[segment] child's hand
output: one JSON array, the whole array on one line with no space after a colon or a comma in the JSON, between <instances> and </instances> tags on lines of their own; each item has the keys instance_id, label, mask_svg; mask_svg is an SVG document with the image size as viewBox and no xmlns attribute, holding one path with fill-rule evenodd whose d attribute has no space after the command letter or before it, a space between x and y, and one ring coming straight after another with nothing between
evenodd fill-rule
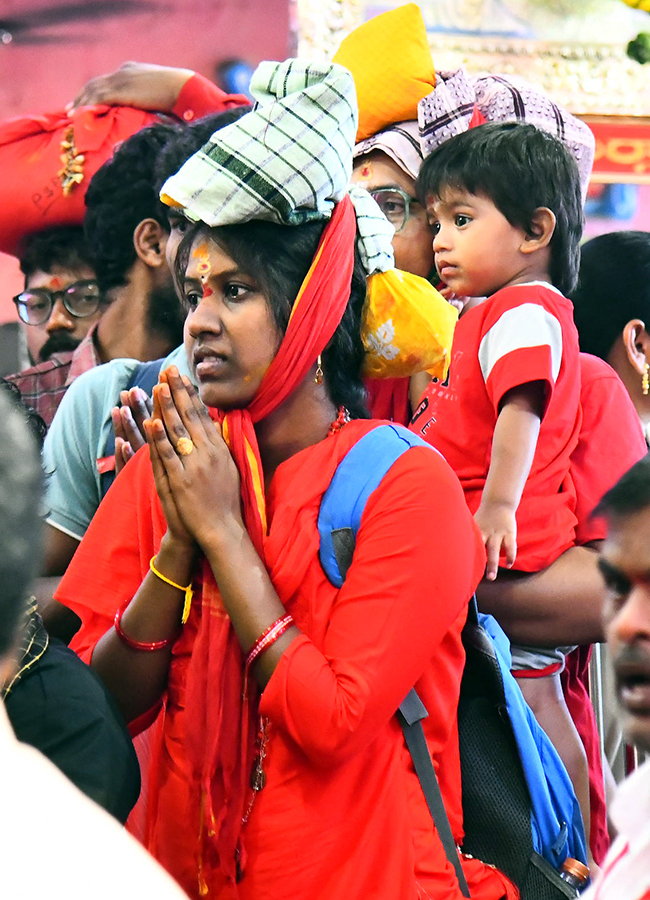
<instances>
[{"instance_id":1,"label":"child's hand","mask_svg":"<svg viewBox=\"0 0 650 900\"><path fill-rule=\"evenodd\" d=\"M486 579L492 581L496 579L501 554L504 553L506 558L506 567L510 568L514 563L517 550L516 538L517 530L516 525L515 510L509 505L487 501L481 503L475 515L475 520L481 532L486 548L487 556Z\"/></svg>"}]
</instances>

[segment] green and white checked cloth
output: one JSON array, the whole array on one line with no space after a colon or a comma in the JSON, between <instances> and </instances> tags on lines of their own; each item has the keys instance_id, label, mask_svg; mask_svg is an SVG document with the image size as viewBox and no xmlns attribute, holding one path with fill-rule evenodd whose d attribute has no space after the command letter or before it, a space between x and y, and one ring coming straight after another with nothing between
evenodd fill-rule
<instances>
[{"instance_id":1,"label":"green and white checked cloth","mask_svg":"<svg viewBox=\"0 0 650 900\"><path fill-rule=\"evenodd\" d=\"M182 207L188 219L204 222L211 227L262 219L289 225L329 218L334 206L345 195L350 177L358 114L354 82L348 70L336 64L319 65L293 59L281 63L262 62L253 76L250 89L257 102L252 111L214 134L203 148L192 156L177 173L166 181L161 192L162 201Z\"/></svg>"}]
</instances>

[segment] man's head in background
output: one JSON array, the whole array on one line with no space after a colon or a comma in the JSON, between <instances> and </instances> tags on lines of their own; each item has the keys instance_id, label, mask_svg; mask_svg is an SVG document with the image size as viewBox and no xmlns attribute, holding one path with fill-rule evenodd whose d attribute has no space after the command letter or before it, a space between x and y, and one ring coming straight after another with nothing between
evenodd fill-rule
<instances>
[{"instance_id":1,"label":"man's head in background","mask_svg":"<svg viewBox=\"0 0 650 900\"><path fill-rule=\"evenodd\" d=\"M643 231L619 231L597 236L582 245L578 286L570 295L574 308L574 316L579 335L581 350L604 359L613 367L623 382L644 425L650 424L650 398L644 385L650 362L650 233Z\"/></svg>"},{"instance_id":2,"label":"man's head in background","mask_svg":"<svg viewBox=\"0 0 650 900\"><path fill-rule=\"evenodd\" d=\"M595 512L608 517L609 531L599 563L607 588L604 617L608 646L614 666L617 698L620 710L622 727L630 743L650 753L650 457L646 456L631 468L602 499Z\"/></svg>"},{"instance_id":3,"label":"man's head in background","mask_svg":"<svg viewBox=\"0 0 650 900\"><path fill-rule=\"evenodd\" d=\"M41 528L40 515L42 474L40 457L35 440L24 417L4 391L0 391L0 432L2 436L0 443L0 545L3 551L0 555L0 686L13 670L12 652L15 644L21 615L24 611L24 602L32 581L38 572L41 564Z\"/></svg>"},{"instance_id":4,"label":"man's head in background","mask_svg":"<svg viewBox=\"0 0 650 900\"><path fill-rule=\"evenodd\" d=\"M216 131L236 121L249 111L251 107L243 106L221 112L207 115L176 131L165 144L156 161L154 182L157 197L166 180L177 172L187 160L203 146ZM175 254L184 234L191 224L177 208L163 206L170 233L166 246L166 255L169 268L173 270Z\"/></svg>"},{"instance_id":5,"label":"man's head in background","mask_svg":"<svg viewBox=\"0 0 650 900\"><path fill-rule=\"evenodd\" d=\"M165 207L160 203L154 184L154 172L157 158L165 145L185 125L153 124L127 139L93 177L86 194L86 210L84 230L100 289L110 305L126 286L132 290L129 301L146 303L147 325L152 332L169 342L170 348L181 342L182 320L180 307L165 259L165 246L170 232Z\"/></svg>"},{"instance_id":6,"label":"man's head in background","mask_svg":"<svg viewBox=\"0 0 650 900\"><path fill-rule=\"evenodd\" d=\"M73 351L85 336L104 310L103 298L97 284L89 251L81 225L51 228L31 235L27 240L19 261L25 280L24 290L14 300L24 331L31 360L37 362L46 360L54 353Z\"/></svg>"}]
</instances>

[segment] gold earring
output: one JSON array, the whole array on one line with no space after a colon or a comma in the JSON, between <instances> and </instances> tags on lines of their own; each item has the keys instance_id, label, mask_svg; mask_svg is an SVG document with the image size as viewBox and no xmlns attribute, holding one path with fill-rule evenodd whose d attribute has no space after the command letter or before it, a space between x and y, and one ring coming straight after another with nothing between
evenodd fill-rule
<instances>
[{"instance_id":1,"label":"gold earring","mask_svg":"<svg viewBox=\"0 0 650 900\"><path fill-rule=\"evenodd\" d=\"M321 355L319 355L317 361L317 367L314 380L317 385L322 385L323 381L323 375L322 362Z\"/></svg>"},{"instance_id":2,"label":"gold earring","mask_svg":"<svg viewBox=\"0 0 650 900\"><path fill-rule=\"evenodd\" d=\"M646 362L644 365L644 371L642 377L642 395L647 396L650 392L650 365Z\"/></svg>"}]
</instances>

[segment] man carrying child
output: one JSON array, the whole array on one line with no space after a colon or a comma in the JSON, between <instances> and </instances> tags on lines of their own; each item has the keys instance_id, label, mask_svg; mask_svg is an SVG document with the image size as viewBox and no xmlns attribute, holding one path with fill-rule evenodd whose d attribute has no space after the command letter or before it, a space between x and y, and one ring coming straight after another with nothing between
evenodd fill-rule
<instances>
[{"instance_id":1,"label":"man carrying child","mask_svg":"<svg viewBox=\"0 0 650 900\"><path fill-rule=\"evenodd\" d=\"M442 452L461 480L469 506L481 530L488 554L486 578L494 581L500 565L527 573L544 569L575 543L575 495L569 474L570 458L578 439L581 424L579 350L571 303L565 297L576 284L583 219L579 174L575 159L559 140L531 125L492 123L467 131L439 147L423 164L417 186L432 228L435 263L441 279L457 296L469 298L456 328L449 379L444 385L433 383L425 394L411 426ZM513 667L525 696L562 758L573 781L585 823L589 827L589 789L585 753L562 696L559 679L567 648L546 649L513 647Z\"/></svg>"}]
</instances>

